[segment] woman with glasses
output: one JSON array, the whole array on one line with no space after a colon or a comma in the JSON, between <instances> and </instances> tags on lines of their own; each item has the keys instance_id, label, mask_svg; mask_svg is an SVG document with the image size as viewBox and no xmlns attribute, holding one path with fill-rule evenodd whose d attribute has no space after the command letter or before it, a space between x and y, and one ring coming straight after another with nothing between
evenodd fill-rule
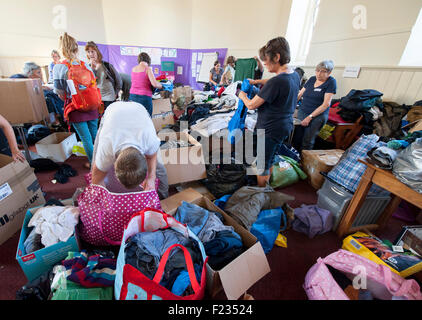
<instances>
[{"instance_id":1,"label":"woman with glasses","mask_svg":"<svg viewBox=\"0 0 422 320\"><path fill-rule=\"evenodd\" d=\"M297 116L304 128L303 133L302 146L301 150L311 150L313 149L316 137L328 120L329 110L333 96L336 94L337 86L336 80L331 75L334 65L333 61L327 60L318 64L316 68L316 75L311 77L300 91L298 95L298 101L302 98L302 102L299 107Z\"/></svg>"}]
</instances>

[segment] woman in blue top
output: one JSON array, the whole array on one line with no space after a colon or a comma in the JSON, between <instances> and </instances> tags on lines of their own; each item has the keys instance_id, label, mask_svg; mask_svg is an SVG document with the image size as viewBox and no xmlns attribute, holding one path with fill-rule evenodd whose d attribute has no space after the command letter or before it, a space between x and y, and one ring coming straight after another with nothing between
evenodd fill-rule
<instances>
[{"instance_id":1,"label":"woman in blue top","mask_svg":"<svg viewBox=\"0 0 422 320\"><path fill-rule=\"evenodd\" d=\"M298 95L298 101L303 98L302 103L299 107L298 112L298 119L302 121L301 124L304 128L302 144L302 150L311 150L313 149L316 137L325 124L327 123L329 114L329 109L333 97L336 93L337 87L336 80L331 75L334 65L333 61L327 60L318 64L316 68L316 76L311 77L300 91Z\"/></svg>"},{"instance_id":2,"label":"woman in blue top","mask_svg":"<svg viewBox=\"0 0 422 320\"><path fill-rule=\"evenodd\" d=\"M277 74L273 78L260 80L249 80L250 84L255 85L264 85L259 93L250 101L245 92L240 92L239 97L250 111L257 109L258 115L256 126L257 130L262 129L265 135L265 152L258 152L257 159L257 167L259 171L257 177L258 187L265 187L269 181L276 151L279 147L290 134L293 128L293 114L296 107L299 88L299 76L294 70L289 67L290 57L290 48L286 39L282 37L278 37L269 41L266 46L260 49L260 57L269 72Z\"/></svg>"}]
</instances>

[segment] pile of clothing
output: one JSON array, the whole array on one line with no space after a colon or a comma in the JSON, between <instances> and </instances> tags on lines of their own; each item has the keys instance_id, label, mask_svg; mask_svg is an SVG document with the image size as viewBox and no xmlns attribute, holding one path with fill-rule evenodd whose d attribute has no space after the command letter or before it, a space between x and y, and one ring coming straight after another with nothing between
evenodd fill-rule
<instances>
[{"instance_id":1,"label":"pile of clothing","mask_svg":"<svg viewBox=\"0 0 422 320\"><path fill-rule=\"evenodd\" d=\"M167 141L161 141L161 144L160 149L169 149L189 147L194 146L194 145L187 141L179 140L171 140Z\"/></svg>"},{"instance_id":2,"label":"pile of clothing","mask_svg":"<svg viewBox=\"0 0 422 320\"><path fill-rule=\"evenodd\" d=\"M195 204L184 202L182 202L175 215L175 219L182 223L187 225L191 229L193 233L197 235L204 245L206 254L209 258L208 263L214 270L219 270L221 269L241 254L244 252L241 236L235 232L233 227L224 225L224 218L220 213L209 211Z\"/></svg>"},{"instance_id":3,"label":"pile of clothing","mask_svg":"<svg viewBox=\"0 0 422 320\"><path fill-rule=\"evenodd\" d=\"M202 255L198 243L194 240L173 229L170 228L162 230L158 230L154 232L141 232L136 234L128 239L125 246L125 263L134 267L147 277L152 280L156 273L162 257L169 247L175 244L179 244L185 247L188 251L193 261L196 278L200 283L203 264ZM171 252L165 267L163 276L159 284L178 296L186 296L194 293L192 288L187 270L184 254L180 248L176 248Z\"/></svg>"},{"instance_id":4,"label":"pile of clothing","mask_svg":"<svg viewBox=\"0 0 422 320\"><path fill-rule=\"evenodd\" d=\"M42 248L50 246L60 242L66 242L74 233L75 227L79 221L79 211L78 207L54 205L40 208L36 211L28 223L28 227L32 229L24 243L25 250L27 254L33 252Z\"/></svg>"}]
</instances>

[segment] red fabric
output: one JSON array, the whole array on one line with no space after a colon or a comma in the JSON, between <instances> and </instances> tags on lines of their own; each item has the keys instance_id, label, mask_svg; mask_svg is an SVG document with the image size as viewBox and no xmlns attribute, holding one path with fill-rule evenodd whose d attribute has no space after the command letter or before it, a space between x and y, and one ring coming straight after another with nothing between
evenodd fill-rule
<instances>
[{"instance_id":1,"label":"red fabric","mask_svg":"<svg viewBox=\"0 0 422 320\"><path fill-rule=\"evenodd\" d=\"M329 121L335 124L344 123L349 123L342 119L340 115L338 115L338 112L342 109L338 108L339 104L340 103L335 103L329 110L329 116L328 121Z\"/></svg>"},{"instance_id":2,"label":"red fabric","mask_svg":"<svg viewBox=\"0 0 422 320\"><path fill-rule=\"evenodd\" d=\"M221 87L219 91L218 92L218 97L221 97L222 93L225 91L225 87Z\"/></svg>"},{"instance_id":3,"label":"red fabric","mask_svg":"<svg viewBox=\"0 0 422 320\"><path fill-rule=\"evenodd\" d=\"M162 75L161 75L157 77L156 78L157 81L164 80L166 79L166 75L164 74Z\"/></svg>"}]
</instances>

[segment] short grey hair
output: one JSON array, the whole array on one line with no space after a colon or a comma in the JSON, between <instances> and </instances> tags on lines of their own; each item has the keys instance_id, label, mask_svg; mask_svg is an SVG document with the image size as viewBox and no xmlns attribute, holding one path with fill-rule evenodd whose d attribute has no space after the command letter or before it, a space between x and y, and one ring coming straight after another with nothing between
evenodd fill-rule
<instances>
[{"instance_id":1,"label":"short grey hair","mask_svg":"<svg viewBox=\"0 0 422 320\"><path fill-rule=\"evenodd\" d=\"M316 66L316 69L324 69L330 72L334 69L334 62L331 60L325 60L321 62Z\"/></svg>"},{"instance_id":2,"label":"short grey hair","mask_svg":"<svg viewBox=\"0 0 422 320\"><path fill-rule=\"evenodd\" d=\"M36 70L37 70L41 68L40 66L33 62L26 62L23 68L23 73L24 75L29 77L35 69Z\"/></svg>"},{"instance_id":3,"label":"short grey hair","mask_svg":"<svg viewBox=\"0 0 422 320\"><path fill-rule=\"evenodd\" d=\"M51 55L52 57L55 53L56 54L60 57L58 58L61 58L60 53L56 50L52 50Z\"/></svg>"}]
</instances>

